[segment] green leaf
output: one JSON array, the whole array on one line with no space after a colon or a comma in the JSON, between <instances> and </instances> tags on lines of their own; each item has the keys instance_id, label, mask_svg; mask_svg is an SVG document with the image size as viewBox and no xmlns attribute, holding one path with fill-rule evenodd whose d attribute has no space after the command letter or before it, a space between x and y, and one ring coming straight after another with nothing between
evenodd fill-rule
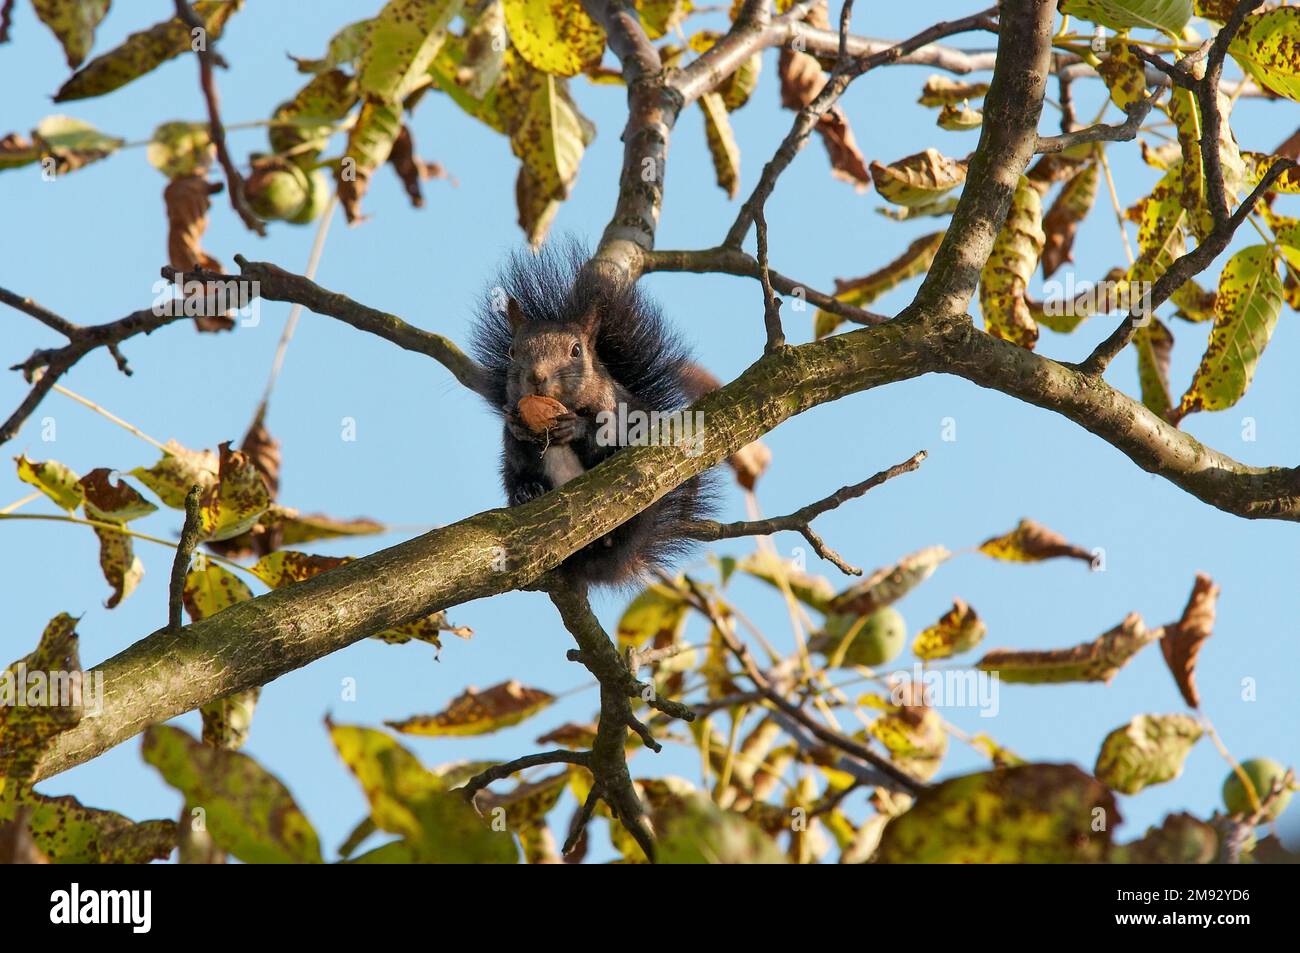
<instances>
[{"instance_id":1,"label":"green leaf","mask_svg":"<svg viewBox=\"0 0 1300 953\"><path fill-rule=\"evenodd\" d=\"M163 63L191 50L192 37L189 28L174 16L143 31L131 34L121 45L96 58L72 75L56 93L55 102L61 102L103 95L119 88L148 73ZM200 0L192 5L194 11L207 27L207 42L211 43L219 38L228 19L241 8L243 0Z\"/></svg>"},{"instance_id":2,"label":"green leaf","mask_svg":"<svg viewBox=\"0 0 1300 953\"><path fill-rule=\"evenodd\" d=\"M193 621L207 618L233 605L253 598L251 590L239 577L202 555L196 555L192 566L185 578L182 597L184 605ZM201 707L203 741L212 746L236 750L246 742L260 689L254 688L210 702Z\"/></svg>"},{"instance_id":3,"label":"green leaf","mask_svg":"<svg viewBox=\"0 0 1300 953\"><path fill-rule=\"evenodd\" d=\"M30 460L23 455L15 458L19 479L36 487L61 508L72 513L84 500L84 492L74 471L57 461L51 460L40 462Z\"/></svg>"},{"instance_id":4,"label":"green leaf","mask_svg":"<svg viewBox=\"0 0 1300 953\"><path fill-rule=\"evenodd\" d=\"M894 204L914 208L931 206L953 189L965 182L967 168L965 162L948 158L931 148L886 165L873 161L870 167L873 180L882 197Z\"/></svg>"},{"instance_id":5,"label":"green leaf","mask_svg":"<svg viewBox=\"0 0 1300 953\"><path fill-rule=\"evenodd\" d=\"M713 162L717 184L733 199L738 195L740 170L740 152L729 120L725 103L721 95L715 92L702 94L698 101L704 118L706 139Z\"/></svg>"},{"instance_id":6,"label":"green leaf","mask_svg":"<svg viewBox=\"0 0 1300 953\"><path fill-rule=\"evenodd\" d=\"M36 763L58 734L77 725L93 699L84 697L76 626L78 619L61 612L47 624L35 650L15 662L0 674L0 790L7 792L30 777Z\"/></svg>"},{"instance_id":7,"label":"green leaf","mask_svg":"<svg viewBox=\"0 0 1300 953\"><path fill-rule=\"evenodd\" d=\"M144 732L143 760L157 768L165 781L183 793L187 804L204 809L208 831L217 844L244 863L322 863L318 835L282 783L245 754L206 746L175 727L154 724Z\"/></svg>"},{"instance_id":8,"label":"green leaf","mask_svg":"<svg viewBox=\"0 0 1300 953\"><path fill-rule=\"evenodd\" d=\"M359 205L368 188L369 181L375 170L386 163L402 127L402 108L396 104L368 97L363 102L359 115L349 134L345 153L341 164L338 194L349 223L355 223L363 219Z\"/></svg>"},{"instance_id":9,"label":"green leaf","mask_svg":"<svg viewBox=\"0 0 1300 953\"><path fill-rule=\"evenodd\" d=\"M975 666L978 670L996 673L1003 682L1034 684L1091 681L1110 682L1122 667L1142 648L1159 637L1160 629L1148 630L1137 613L1131 613L1122 623L1093 641L1069 648L1040 651L994 650L986 654Z\"/></svg>"},{"instance_id":10,"label":"green leaf","mask_svg":"<svg viewBox=\"0 0 1300 953\"><path fill-rule=\"evenodd\" d=\"M360 57L358 68L358 83L363 94L391 103L399 102L427 79L427 72L444 40L448 24L460 11L462 0L389 0L371 22Z\"/></svg>"},{"instance_id":11,"label":"green leaf","mask_svg":"<svg viewBox=\"0 0 1300 953\"><path fill-rule=\"evenodd\" d=\"M1168 33L1180 33L1191 17L1193 9L1192 0L1062 0L1059 7L1062 14L1084 19L1117 30L1125 30L1131 28L1146 28Z\"/></svg>"},{"instance_id":12,"label":"green leaf","mask_svg":"<svg viewBox=\"0 0 1300 953\"><path fill-rule=\"evenodd\" d=\"M95 30L108 12L111 0L33 0L33 7L39 18L50 28L63 47L69 68L76 69L82 62L93 45Z\"/></svg>"},{"instance_id":13,"label":"green leaf","mask_svg":"<svg viewBox=\"0 0 1300 953\"><path fill-rule=\"evenodd\" d=\"M310 163L325 145L337 126L358 101L357 80L340 70L329 70L315 76L291 99L279 105L273 114L268 136L272 151L280 155L291 154L298 163Z\"/></svg>"},{"instance_id":14,"label":"green leaf","mask_svg":"<svg viewBox=\"0 0 1300 953\"><path fill-rule=\"evenodd\" d=\"M459 792L447 790L446 782L424 769L416 758L384 733L360 727L329 724L330 734L340 755L358 780L370 803L373 820L380 829L403 835L405 848L418 863L516 863L519 853L509 832L491 830ZM403 849L389 850L388 854L402 855Z\"/></svg>"},{"instance_id":15,"label":"green leaf","mask_svg":"<svg viewBox=\"0 0 1300 953\"><path fill-rule=\"evenodd\" d=\"M878 569L863 581L838 594L830 603L830 611L846 615L866 616L897 601L930 576L939 566L953 555L944 546L931 546L907 555L896 564Z\"/></svg>"},{"instance_id":16,"label":"green leaf","mask_svg":"<svg viewBox=\"0 0 1300 953\"><path fill-rule=\"evenodd\" d=\"M42 157L53 161L56 174L67 174L110 155L124 144L124 140L105 134L89 124L75 118L61 115L53 115L42 119L32 133L34 143L39 149Z\"/></svg>"},{"instance_id":17,"label":"green leaf","mask_svg":"<svg viewBox=\"0 0 1300 953\"><path fill-rule=\"evenodd\" d=\"M28 790L11 793L7 788L0 800L0 823L14 820L21 809L30 809L28 824L36 847L54 863L75 864L133 864L166 859L177 844L178 831L174 821L158 819L136 823L117 813L84 806L72 796L50 797Z\"/></svg>"},{"instance_id":18,"label":"green leaf","mask_svg":"<svg viewBox=\"0 0 1300 953\"><path fill-rule=\"evenodd\" d=\"M512 152L524 162L516 192L521 224L533 245L539 243L544 237L559 202L567 199L577 176L580 162L587 146L595 139L595 127L578 110L563 79L530 68L517 58L508 58L509 74L504 79L498 97L517 97L503 117L510 132Z\"/></svg>"},{"instance_id":19,"label":"green leaf","mask_svg":"<svg viewBox=\"0 0 1300 953\"><path fill-rule=\"evenodd\" d=\"M836 279L835 298L843 303L864 309L882 295L909 279L925 273L931 265L946 232L940 231L925 235L913 241L902 254L879 269L863 277L852 279ZM816 338L820 339L833 333L843 321L840 317L820 308L816 314L814 324Z\"/></svg>"},{"instance_id":20,"label":"green leaf","mask_svg":"<svg viewBox=\"0 0 1300 953\"><path fill-rule=\"evenodd\" d=\"M695 793L666 801L652 813L657 833L656 858L660 864L780 864L788 862L772 839L752 822L733 812L718 807L702 794Z\"/></svg>"},{"instance_id":21,"label":"green leaf","mask_svg":"<svg viewBox=\"0 0 1300 953\"><path fill-rule=\"evenodd\" d=\"M1111 848L1111 830L1121 822L1112 794L1104 785L1072 765L1030 764L961 776L921 791L910 810L891 821L884 830L876 856L878 863L1093 863L1105 860Z\"/></svg>"},{"instance_id":22,"label":"green leaf","mask_svg":"<svg viewBox=\"0 0 1300 953\"><path fill-rule=\"evenodd\" d=\"M1191 748L1205 731L1195 718L1182 714L1162 715L1141 715L1109 733L1101 746L1094 772L1097 778L1114 790L1126 794L1135 794L1147 786L1173 780L1181 774L1184 762Z\"/></svg>"},{"instance_id":23,"label":"green leaf","mask_svg":"<svg viewBox=\"0 0 1300 953\"><path fill-rule=\"evenodd\" d=\"M1197 410L1221 410L1233 406L1246 392L1252 380L1259 360L1270 339L1280 314L1283 292L1272 250L1265 245L1247 247L1234 255L1223 268L1215 302L1215 321L1204 356L1177 411L1179 417Z\"/></svg>"},{"instance_id":24,"label":"green leaf","mask_svg":"<svg viewBox=\"0 0 1300 953\"><path fill-rule=\"evenodd\" d=\"M622 646L634 646L672 644L678 640L685 625L689 607L682 593L661 583L652 583L629 603L619 620L617 627L618 642Z\"/></svg>"},{"instance_id":25,"label":"green leaf","mask_svg":"<svg viewBox=\"0 0 1300 953\"><path fill-rule=\"evenodd\" d=\"M1151 827L1142 839L1126 844L1116 846L1110 859L1112 863L1153 864L1211 864L1219 854L1219 836L1213 826L1186 813L1168 815L1159 827Z\"/></svg>"},{"instance_id":26,"label":"green leaf","mask_svg":"<svg viewBox=\"0 0 1300 953\"><path fill-rule=\"evenodd\" d=\"M198 485L205 489L217 484L219 464L217 455L211 451L192 451L173 440L166 443L164 455L152 468L134 468L130 473L161 499L164 505L174 509L184 510L186 496L191 486Z\"/></svg>"},{"instance_id":27,"label":"green leaf","mask_svg":"<svg viewBox=\"0 0 1300 953\"><path fill-rule=\"evenodd\" d=\"M986 332L1031 350L1039 334L1026 299L1028 283L1043 251L1046 238L1042 226L1042 210L1040 195L1027 178L1021 175L1004 225L994 241L991 253L981 273L979 287L979 299Z\"/></svg>"},{"instance_id":28,"label":"green leaf","mask_svg":"<svg viewBox=\"0 0 1300 953\"><path fill-rule=\"evenodd\" d=\"M567 0L503 0L506 24L514 46L528 63L538 70L557 76L574 76L588 66L597 64L604 51L605 35L603 28L593 21L580 4Z\"/></svg>"},{"instance_id":29,"label":"green leaf","mask_svg":"<svg viewBox=\"0 0 1300 953\"><path fill-rule=\"evenodd\" d=\"M1201 142L1205 137L1203 116L1196 95L1190 90L1174 88L1166 111L1175 124L1182 153L1182 162L1179 168L1181 187L1181 205L1190 213L1188 222L1196 236L1203 239L1213 227L1213 219L1209 209L1207 180L1202 161ZM1218 95L1219 108L1221 116L1219 149L1221 170L1229 203L1245 184L1247 174L1244 162L1229 124L1231 101L1220 91Z\"/></svg>"},{"instance_id":30,"label":"green leaf","mask_svg":"<svg viewBox=\"0 0 1300 953\"><path fill-rule=\"evenodd\" d=\"M207 123L174 121L164 123L156 127L147 148L147 160L157 169L170 179L200 174L210 166L214 157L214 149Z\"/></svg>"},{"instance_id":31,"label":"green leaf","mask_svg":"<svg viewBox=\"0 0 1300 953\"><path fill-rule=\"evenodd\" d=\"M827 578L806 573L798 566L766 551L759 550L741 560L736 566L737 570L765 582L774 588L782 591L787 585L795 599L820 612L828 612L831 601L835 598L835 591Z\"/></svg>"},{"instance_id":32,"label":"green leaf","mask_svg":"<svg viewBox=\"0 0 1300 953\"><path fill-rule=\"evenodd\" d=\"M1300 39L1300 8L1279 7L1247 16L1241 28L1229 46L1229 51L1247 73L1266 89L1293 100L1300 100L1300 62L1295 49Z\"/></svg>"},{"instance_id":33,"label":"green leaf","mask_svg":"<svg viewBox=\"0 0 1300 953\"><path fill-rule=\"evenodd\" d=\"M527 687L513 679L481 691L470 688L455 698L447 708L435 714L417 716L398 722L385 722L392 729L408 734L424 736L463 736L488 734L519 723L551 705L556 697L542 690Z\"/></svg>"},{"instance_id":34,"label":"green leaf","mask_svg":"<svg viewBox=\"0 0 1300 953\"><path fill-rule=\"evenodd\" d=\"M292 57L300 73L322 73L344 66L354 65L362 54L373 19L365 19L347 25L334 34L329 43L325 57L316 60Z\"/></svg>"}]
</instances>

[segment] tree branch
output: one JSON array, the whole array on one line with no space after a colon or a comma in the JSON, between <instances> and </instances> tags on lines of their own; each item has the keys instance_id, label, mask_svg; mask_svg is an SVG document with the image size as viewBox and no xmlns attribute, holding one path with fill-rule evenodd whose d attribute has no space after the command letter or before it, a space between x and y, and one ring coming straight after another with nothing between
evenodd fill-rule
<instances>
[{"instance_id":1,"label":"tree branch","mask_svg":"<svg viewBox=\"0 0 1300 953\"><path fill-rule=\"evenodd\" d=\"M179 542L174 557L169 586L169 619L166 631L176 632L183 626L182 611L184 586L193 553L199 541L200 519L200 502L202 487L196 484L189 489L184 500L185 518Z\"/></svg>"},{"instance_id":2,"label":"tree branch","mask_svg":"<svg viewBox=\"0 0 1300 953\"><path fill-rule=\"evenodd\" d=\"M820 557L833 563L843 572L850 575L862 575L862 570L847 563L833 550L829 548L811 528L812 520L852 499L860 497L873 488L901 474L915 470L927 456L926 451L919 451L907 460L886 469L859 483L843 487L824 499L807 505L789 515L761 520L724 523L708 520L699 520L687 525L683 535L705 542L748 536L767 536L779 531L797 531L804 535Z\"/></svg>"},{"instance_id":3,"label":"tree branch","mask_svg":"<svg viewBox=\"0 0 1300 953\"><path fill-rule=\"evenodd\" d=\"M214 73L214 66L227 67L225 61L213 48L214 39L203 22L191 8L188 0L174 0L177 17L193 31L200 31L201 44L194 50L199 62L200 84L208 112L210 135L220 164L225 174L232 208L248 228L264 238L266 231L265 225L248 205L244 191L244 182L230 154L220 113L219 100Z\"/></svg>"},{"instance_id":4,"label":"tree branch","mask_svg":"<svg viewBox=\"0 0 1300 953\"><path fill-rule=\"evenodd\" d=\"M1105 141L1129 141L1135 138L1143 122L1164 90L1158 88L1148 96L1131 104L1126 111L1128 117L1124 123L1115 125L1097 124L1081 129L1064 132L1060 135L1047 137L1039 136L1035 151L1039 154L1049 154L1060 153L1077 145Z\"/></svg>"},{"instance_id":5,"label":"tree branch","mask_svg":"<svg viewBox=\"0 0 1300 953\"><path fill-rule=\"evenodd\" d=\"M982 269L1008 213L1012 196L1038 142L1037 130L1051 58L1051 35L1056 5L1042 0L1004 0L999 9L999 54L986 98L979 142L969 164L966 183L949 226L918 293L905 313L963 316L977 286Z\"/></svg>"}]
</instances>

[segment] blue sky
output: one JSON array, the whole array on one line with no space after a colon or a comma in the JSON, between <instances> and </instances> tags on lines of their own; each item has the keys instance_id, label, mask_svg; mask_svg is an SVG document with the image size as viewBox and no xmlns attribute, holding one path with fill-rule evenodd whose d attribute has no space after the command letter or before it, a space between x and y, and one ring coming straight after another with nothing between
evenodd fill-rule
<instances>
[{"instance_id":1,"label":"blue sky","mask_svg":"<svg viewBox=\"0 0 1300 953\"><path fill-rule=\"evenodd\" d=\"M1104 573L1064 560L1022 567L961 553L898 605L913 630L932 623L959 595L988 622L987 647L1051 648L1089 640L1137 610L1154 626L1178 617L1198 570L1223 586L1215 635L1201 653L1198 678L1205 708L1234 754L1300 762L1295 527L1233 518L1191 498L1068 421L954 378L931 376L848 398L791 420L765 438L776 458L758 493L765 513L781 514L926 448L932 454L923 467L820 520L818 530L852 562L871 569L933 543L964 550L1030 516L1107 557ZM315 550L356 556L502 502L497 480L498 424L438 365L328 319L304 313L272 402L269 425L284 447L281 501L291 506L400 524L403 532ZM275 681L264 690L247 750L288 785L332 851L366 810L363 797L333 753L321 719L370 724L440 709L469 684L483 688L513 676L559 695L589 681L564 655L570 640L542 595L515 593L454 608L451 618L476 630L472 642L449 639L438 662L428 646L364 642ZM335 221L317 278L323 285L463 342L476 297L505 252L521 243L514 205L515 160L506 141L438 95L428 95L411 123L421 154L444 164L457 183L428 182L424 210L411 210L396 177L381 169L364 204L372 220L352 229ZM165 255L164 181L136 147L52 183L30 168L0 174L0 283L80 323L105 322L147 305ZM102 351L81 362L63 382L159 439L205 448L242 436L263 387L288 306L264 302L260 325L216 337L177 326L125 345L136 376L123 378ZM81 615L83 664L106 659L164 623L169 550L138 542L148 574L121 608L106 611L94 537L86 527L0 522L6 659L29 652L46 621L62 610ZM812 142L783 178L768 206L773 266L820 289L882 265L937 222L894 223L875 213L882 201L832 179L822 144ZM1136 715L1184 710L1157 648L1148 648L1108 686L1002 687L1000 716L984 720L968 709L944 712L960 727L989 733L1027 759L1093 762L1103 736ZM104 98L53 106L48 98L67 76L61 49L27 5L19 3L11 44L0 49L0 88L7 90L0 130L26 133L46 114L65 112L134 142L163 120L204 118L194 63L187 56ZM285 53L318 57L334 30L380 5L321 0L311 5L252 3L231 22L221 46L233 69L218 75L227 123L265 118L303 82ZM652 275L644 283L712 370L730 380L762 353L762 309L758 283L724 276ZM1284 369L1300 349L1295 313L1284 313L1250 393L1231 411L1189 417L1185 429L1246 463L1294 463L1300 382ZM977 134L942 131L915 101L930 69L901 66L866 75L844 101L863 154L888 162L931 145L957 157L973 148ZM683 113L671 146L659 248L699 248L719 242L737 208L714 183L698 107ZM152 464L156 450L57 393L5 450L64 462L78 471ZM573 82L577 102L600 130L552 232L596 241L614 203L624 105L622 88ZM140 759L137 739L40 786L139 818L175 815L180 801ZM1210 813L1227 767L1207 740L1193 749L1181 779L1120 800L1126 839L1173 810ZM427 763L514 756L535 749L534 738L566 720L588 720L598 700L587 687L522 726L482 738L408 741ZM218 195L204 247L229 265L236 253L301 271L315 230L276 223L265 240L247 232ZM778 105L773 52L752 102L734 115L746 195L792 120ZM1077 277L1090 281L1124 259L1104 190L1076 242ZM898 38L970 7L947 2L913 7L873 4L856 12L855 31ZM1300 120L1294 103L1241 102L1232 122L1244 149L1271 150ZM760 585L740 583L733 596L779 646L794 645L783 605ZM115 5L99 31L96 53L169 13L168 0ZM9 310L1 318L6 366L58 340L36 322ZM1120 201L1129 205L1160 176L1123 145L1110 151ZM1178 323L1171 378L1176 393L1191 379L1209 328ZM1040 352L1078 360L1112 327L1103 317L1067 337L1043 331ZM698 775L698 755L671 744L662 755L637 754L633 773ZM1108 379L1131 393L1137 389L1133 353L1117 358ZM1099 82L1075 84L1080 116L1091 117L1102 100ZM811 337L811 313L786 309L786 333L795 343ZM266 148L264 130L231 132L236 157ZM0 405L7 414L25 392L17 373L0 377ZM981 768L979 756L954 742L944 773ZM134 525L170 539L180 524L171 510ZM12 472L0 482L0 507L28 492ZM891 313L909 301L914 281L872 307ZM626 597L610 594L597 607L611 627ZM739 491L728 490L724 518L744 517ZM342 679L357 679L357 701L341 701ZM57 440L42 442L40 418L54 418ZM786 555L804 541L787 533L774 541ZM356 441L341 440L344 417L356 420ZM754 544L737 540L714 550L742 554ZM947 417L956 420L956 441L939 439ZM985 47L992 38L974 34L959 45ZM1244 418L1254 418L1256 440L1243 440ZM1255 701L1242 700L1243 679L1254 680ZM1295 809L1283 828L1300 841ZM197 732L197 714L177 721Z\"/></svg>"}]
</instances>

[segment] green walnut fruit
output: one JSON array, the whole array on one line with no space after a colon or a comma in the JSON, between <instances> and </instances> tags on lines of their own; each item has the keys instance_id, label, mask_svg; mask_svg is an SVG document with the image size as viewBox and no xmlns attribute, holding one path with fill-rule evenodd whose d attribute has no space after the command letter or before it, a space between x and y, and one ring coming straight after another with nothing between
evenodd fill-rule
<instances>
[{"instance_id":1,"label":"green walnut fruit","mask_svg":"<svg viewBox=\"0 0 1300 953\"><path fill-rule=\"evenodd\" d=\"M1241 763L1241 768L1250 779L1257 798L1264 800L1275 784L1282 780L1286 773L1286 768L1272 759L1263 758L1249 760ZM1235 771L1229 773L1223 785L1222 792L1224 803L1231 814L1252 815L1255 810L1248 791ZM1284 790L1269 806L1262 818L1264 822L1276 820L1286 808L1292 794L1291 790Z\"/></svg>"},{"instance_id":2,"label":"green walnut fruit","mask_svg":"<svg viewBox=\"0 0 1300 953\"><path fill-rule=\"evenodd\" d=\"M293 224L307 224L319 218L327 206L332 194L332 182L322 169L317 169L310 172L307 199L299 213L288 220Z\"/></svg>"},{"instance_id":3,"label":"green walnut fruit","mask_svg":"<svg viewBox=\"0 0 1300 953\"><path fill-rule=\"evenodd\" d=\"M311 184L306 173L292 163L278 163L256 169L245 182L245 193L251 208L262 218L272 220L290 220L301 213L309 202Z\"/></svg>"},{"instance_id":4,"label":"green walnut fruit","mask_svg":"<svg viewBox=\"0 0 1300 953\"><path fill-rule=\"evenodd\" d=\"M892 607L885 607L864 618L853 615L829 615L821 633L821 651L831 660L837 659L845 639L851 636L851 640L844 649L841 665L880 666L898 656L904 648L907 637L906 623L900 613Z\"/></svg>"}]
</instances>

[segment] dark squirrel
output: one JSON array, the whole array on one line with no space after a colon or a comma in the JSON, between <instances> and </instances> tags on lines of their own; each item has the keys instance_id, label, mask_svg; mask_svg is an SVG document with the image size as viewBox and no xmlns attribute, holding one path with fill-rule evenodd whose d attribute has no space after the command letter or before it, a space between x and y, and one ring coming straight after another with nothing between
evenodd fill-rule
<instances>
[{"instance_id":1,"label":"dark squirrel","mask_svg":"<svg viewBox=\"0 0 1300 953\"><path fill-rule=\"evenodd\" d=\"M584 253L577 246L511 255L481 307L473 329L472 346L484 374L479 390L504 420L501 476L510 506L524 504L593 468L628 442L626 432L601 424L620 412L668 412L680 410L698 393L693 364L685 347L666 325L657 306L634 287L616 291L583 276ZM684 523L707 515L710 505L704 481L696 476L611 531L570 556L562 566L569 574L588 584L618 585L635 582L683 554L691 542L681 534ZM568 408L544 433L533 432L519 419L518 400L531 394L550 397Z\"/></svg>"}]
</instances>

